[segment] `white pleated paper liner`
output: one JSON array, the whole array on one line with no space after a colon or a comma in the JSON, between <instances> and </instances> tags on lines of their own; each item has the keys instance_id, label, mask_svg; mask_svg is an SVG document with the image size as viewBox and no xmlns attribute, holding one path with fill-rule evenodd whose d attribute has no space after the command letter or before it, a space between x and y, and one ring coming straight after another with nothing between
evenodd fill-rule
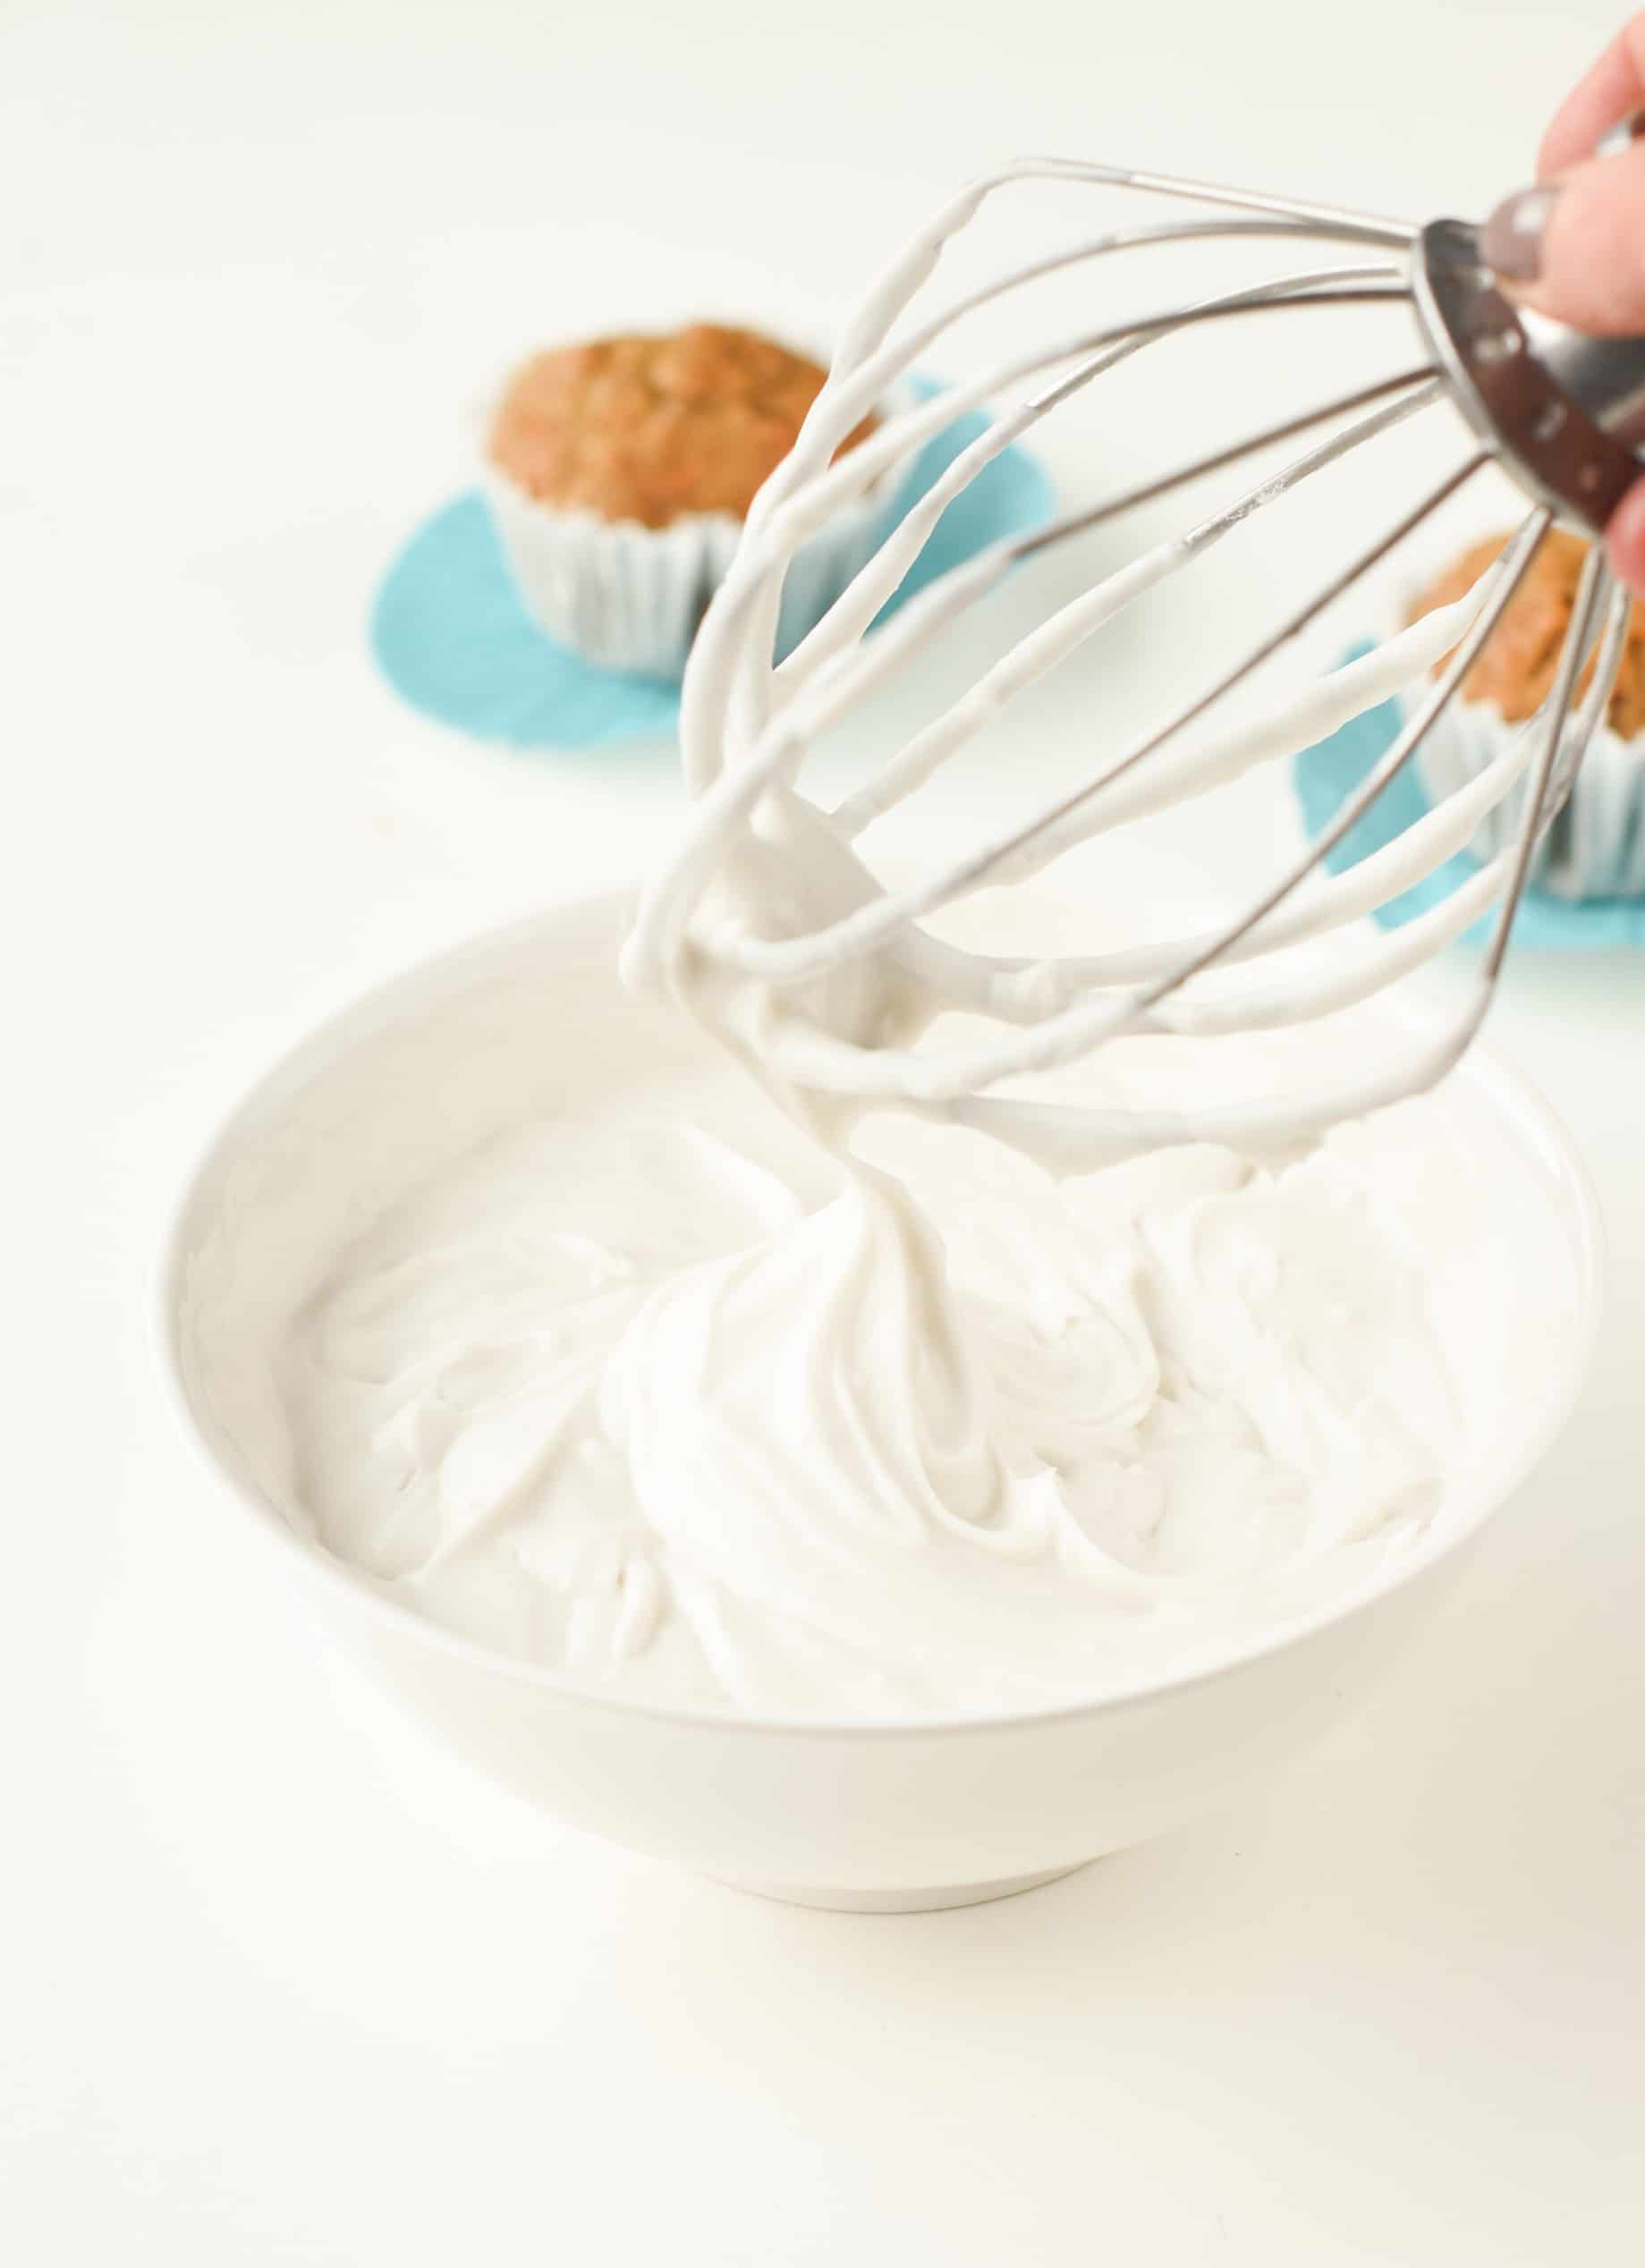
<instances>
[{"instance_id":1,"label":"white pleated paper liner","mask_svg":"<svg viewBox=\"0 0 1645 2268\"><path fill-rule=\"evenodd\" d=\"M451 502L421 525L393 562L374 601L369 633L377 663L396 692L420 711L475 737L520 747L577 750L654 740L671 732L678 713L678 679L598 669L547 637L526 611L485 497L477 489ZM1047 473L1029 453L1014 446L1004 450L948 507L881 620L944 572L996 540L1042 526L1055 511L1055 491ZM957 418L903 470L876 540L921 497L988 421L975 410ZM791 640L827 608L832 572L800 588L800 629L787 617ZM942 389L928 379L911 385L916 399L929 399Z\"/></svg>"}]
</instances>

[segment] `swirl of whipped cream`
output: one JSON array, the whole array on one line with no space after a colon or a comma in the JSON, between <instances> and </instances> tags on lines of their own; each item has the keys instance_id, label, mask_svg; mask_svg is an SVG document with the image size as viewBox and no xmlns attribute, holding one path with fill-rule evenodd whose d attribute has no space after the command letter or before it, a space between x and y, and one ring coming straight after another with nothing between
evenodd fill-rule
<instances>
[{"instance_id":1,"label":"swirl of whipped cream","mask_svg":"<svg viewBox=\"0 0 1645 2268\"><path fill-rule=\"evenodd\" d=\"M1195 1663L1352 1582L1420 1534L1464 1428L1461 1395L1428 1310L1422 1245L1461 1176L1415 1138L1338 1144L1276 1175L1207 1147L1063 1184L973 1136L904 1127L898 1178L857 1161L820 1205L716 1138L640 1115L629 1123L530 1125L450 1166L386 1214L344 1255L292 1336L282 1362L305 1504L326 1545L434 1618L518 1654L646 1697L716 1701L783 1717L917 1717L1036 1708ZM1394 1155L1397 1192L1378 1200L1378 1162Z\"/></svg>"}]
</instances>

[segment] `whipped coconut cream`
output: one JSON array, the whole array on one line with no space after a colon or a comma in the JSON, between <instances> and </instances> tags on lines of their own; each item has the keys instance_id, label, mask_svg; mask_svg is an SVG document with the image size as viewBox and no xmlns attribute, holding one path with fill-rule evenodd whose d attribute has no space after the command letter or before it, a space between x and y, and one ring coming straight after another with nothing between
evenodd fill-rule
<instances>
[{"instance_id":1,"label":"whipped coconut cream","mask_svg":"<svg viewBox=\"0 0 1645 2268\"><path fill-rule=\"evenodd\" d=\"M1206 1145L1064 1181L976 1133L882 1119L863 1129L850 1164L773 1130L776 1115L732 1063L686 1090L660 1073L586 1120L540 1110L441 1161L349 1240L283 1332L274 1367L294 1459L289 1494L324 1545L429 1617L516 1655L637 1697L823 1718L973 1714L1050 1705L1191 1668L1369 1580L1414 1545L1491 1420L1490 1381L1508 1376L1485 1318L1514 1313L1511 1282L1492 1289L1475 1160L1423 1104L1339 1131L1305 1161L1275 1172ZM1433 1256L1470 1251L1463 1280Z\"/></svg>"}]
</instances>

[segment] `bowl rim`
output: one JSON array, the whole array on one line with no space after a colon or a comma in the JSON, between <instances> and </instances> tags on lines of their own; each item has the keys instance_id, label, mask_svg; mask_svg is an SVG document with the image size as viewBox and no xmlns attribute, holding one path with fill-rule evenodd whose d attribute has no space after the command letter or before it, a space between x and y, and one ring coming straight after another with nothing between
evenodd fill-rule
<instances>
[{"instance_id":1,"label":"bowl rim","mask_svg":"<svg viewBox=\"0 0 1645 2268\"><path fill-rule=\"evenodd\" d=\"M561 1701L695 1730L818 1738L937 1738L1017 1731L1121 1712L1200 1687L1285 1653L1394 1596L1469 1544L1530 1477L1566 1426L1591 1369L1603 1311L1603 1221L1595 1187L1569 1130L1543 1094L1493 1048L1475 1041L1451 1076L1475 1082L1510 1124L1531 1136L1571 1201L1568 1220L1579 1313L1564 1339L1556 1391L1540 1400L1535 1423L1480 1466L1468 1508L1424 1537L1388 1580L1371 1577L1316 1610L1234 1644L1228 1652L1178 1675L1135 1678L1085 1697L1032 1709L920 1717L793 1717L742 1712L729 1703L672 1703L608 1690L569 1673L512 1655L422 1615L299 1531L219 1453L191 1391L183 1357L182 1327L188 1233L213 1168L273 1092L292 1086L311 1057L317 1071L349 1038L420 995L431 1006L444 990L460 988L466 970L502 958L538 932L617 914L635 895L629 887L567 899L430 950L355 992L285 1047L216 1115L192 1152L166 1211L151 1289L150 1316L164 1396L198 1464L247 1511L297 1575L397 1633L496 1679L508 1679ZM1386 1003L1388 1012L1418 1033L1444 1021L1434 1004L1401 1000Z\"/></svg>"}]
</instances>

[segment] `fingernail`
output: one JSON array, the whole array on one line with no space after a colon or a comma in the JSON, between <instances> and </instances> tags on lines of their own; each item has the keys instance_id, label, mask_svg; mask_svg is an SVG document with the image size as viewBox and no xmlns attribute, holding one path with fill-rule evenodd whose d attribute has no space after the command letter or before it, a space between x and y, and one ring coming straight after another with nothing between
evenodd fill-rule
<instances>
[{"instance_id":1,"label":"fingernail","mask_svg":"<svg viewBox=\"0 0 1645 2268\"><path fill-rule=\"evenodd\" d=\"M1532 282L1541 274L1543 238L1559 190L1557 184L1541 184L1514 192L1498 205L1483 225L1480 245L1486 262L1500 277L1514 282Z\"/></svg>"}]
</instances>

